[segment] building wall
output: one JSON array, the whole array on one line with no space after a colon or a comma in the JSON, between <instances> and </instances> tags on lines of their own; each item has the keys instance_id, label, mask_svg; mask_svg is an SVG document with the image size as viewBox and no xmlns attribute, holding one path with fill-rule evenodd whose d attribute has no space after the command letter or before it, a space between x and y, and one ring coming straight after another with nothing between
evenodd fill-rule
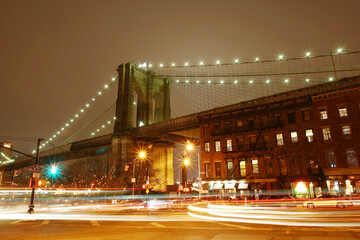
<instances>
[{"instance_id":1,"label":"building wall","mask_svg":"<svg viewBox=\"0 0 360 240\"><path fill-rule=\"evenodd\" d=\"M295 97L282 101L224 112L220 114L203 116L201 120L201 172L206 172L206 163L210 163L210 176L202 175L204 179L212 180L247 179L251 181L269 182L275 179L284 187L291 182L302 180L316 182L319 186L326 185L326 174L330 168L342 169L353 168L352 172L360 175L359 162L360 128L359 124L360 116L360 88L354 88L349 90L332 92L322 95ZM354 151L356 155L356 166L349 166L346 153L349 149ZM335 165L329 165L326 152L335 152ZM246 176L241 176L239 162L246 161ZM313 130L313 142L307 142L306 130ZM228 176L227 161L233 161L233 174ZM340 118L339 107L346 107L348 116ZM330 139L324 140L323 128L330 128ZM327 119L320 119L320 109L327 109ZM351 134L343 135L342 126L350 126ZM277 145L276 134L282 134L283 140L283 145ZM221 176L216 176L216 161L221 164ZM254 173L254 169L252 165L252 160L258 160L258 173ZM293 144L290 132L296 132L298 141ZM221 149L216 152L215 147L215 141L220 141ZM226 140L231 140L232 149L227 149ZM209 142L210 152L205 152L205 142ZM306 111L309 111L310 119L306 120ZM236 123L242 119L242 126ZM343 176L344 180L349 176Z\"/></svg>"}]
</instances>

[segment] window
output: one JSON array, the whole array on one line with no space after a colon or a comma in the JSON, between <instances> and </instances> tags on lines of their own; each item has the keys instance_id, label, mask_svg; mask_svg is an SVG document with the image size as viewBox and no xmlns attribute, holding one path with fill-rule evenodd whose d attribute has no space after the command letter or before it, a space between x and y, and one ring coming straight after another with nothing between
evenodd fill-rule
<instances>
[{"instance_id":1,"label":"window","mask_svg":"<svg viewBox=\"0 0 360 240\"><path fill-rule=\"evenodd\" d=\"M319 110L320 116L320 118L321 120L328 119L327 110L325 109L321 109Z\"/></svg>"},{"instance_id":2,"label":"window","mask_svg":"<svg viewBox=\"0 0 360 240\"><path fill-rule=\"evenodd\" d=\"M330 140L331 139L330 128L324 128L322 129L323 135L324 140Z\"/></svg>"},{"instance_id":3,"label":"window","mask_svg":"<svg viewBox=\"0 0 360 240\"><path fill-rule=\"evenodd\" d=\"M209 142L205 142L204 144L204 148L205 152L210 152L210 143Z\"/></svg>"},{"instance_id":4,"label":"window","mask_svg":"<svg viewBox=\"0 0 360 240\"><path fill-rule=\"evenodd\" d=\"M287 112L288 122L289 124L296 123L296 121L295 112L289 112L288 114Z\"/></svg>"},{"instance_id":5,"label":"window","mask_svg":"<svg viewBox=\"0 0 360 240\"><path fill-rule=\"evenodd\" d=\"M241 177L246 177L246 161L240 161L240 173Z\"/></svg>"},{"instance_id":6,"label":"window","mask_svg":"<svg viewBox=\"0 0 360 240\"><path fill-rule=\"evenodd\" d=\"M283 136L281 133L280 134L276 134L277 145L284 145Z\"/></svg>"},{"instance_id":7,"label":"window","mask_svg":"<svg viewBox=\"0 0 360 240\"><path fill-rule=\"evenodd\" d=\"M241 119L237 120L236 125L237 123L237 128L242 128L243 126L243 120L239 120Z\"/></svg>"},{"instance_id":8,"label":"window","mask_svg":"<svg viewBox=\"0 0 360 240\"><path fill-rule=\"evenodd\" d=\"M226 133L232 132L231 131L231 123L229 122L225 122L225 129Z\"/></svg>"},{"instance_id":9,"label":"window","mask_svg":"<svg viewBox=\"0 0 360 240\"><path fill-rule=\"evenodd\" d=\"M238 148L240 150L244 149L244 140L243 136L240 136L237 138Z\"/></svg>"},{"instance_id":10,"label":"window","mask_svg":"<svg viewBox=\"0 0 360 240\"><path fill-rule=\"evenodd\" d=\"M345 106L341 106L343 107L339 107L339 113L340 117L347 117L348 116L347 109Z\"/></svg>"},{"instance_id":11,"label":"window","mask_svg":"<svg viewBox=\"0 0 360 240\"><path fill-rule=\"evenodd\" d=\"M274 116L273 114L274 121L276 126L281 126L281 115L279 114L275 114Z\"/></svg>"},{"instance_id":12,"label":"window","mask_svg":"<svg viewBox=\"0 0 360 240\"><path fill-rule=\"evenodd\" d=\"M227 170L228 178L232 178L233 176L233 162L232 160L228 160L227 163Z\"/></svg>"},{"instance_id":13,"label":"window","mask_svg":"<svg viewBox=\"0 0 360 240\"><path fill-rule=\"evenodd\" d=\"M350 135L351 133L351 131L350 126L342 126L342 131L344 135Z\"/></svg>"},{"instance_id":14,"label":"window","mask_svg":"<svg viewBox=\"0 0 360 240\"><path fill-rule=\"evenodd\" d=\"M282 159L279 159L280 167L280 175L284 175L283 176L287 175L287 171L286 162L284 158L280 158Z\"/></svg>"},{"instance_id":15,"label":"window","mask_svg":"<svg viewBox=\"0 0 360 240\"><path fill-rule=\"evenodd\" d=\"M263 127L267 127L268 125L268 117L266 116L261 116L261 122Z\"/></svg>"},{"instance_id":16,"label":"window","mask_svg":"<svg viewBox=\"0 0 360 240\"><path fill-rule=\"evenodd\" d=\"M204 125L203 128L203 135L209 135L209 126L208 125Z\"/></svg>"},{"instance_id":17,"label":"window","mask_svg":"<svg viewBox=\"0 0 360 240\"><path fill-rule=\"evenodd\" d=\"M313 142L314 140L313 130L311 129L306 129L305 131L306 139L308 143Z\"/></svg>"},{"instance_id":18,"label":"window","mask_svg":"<svg viewBox=\"0 0 360 240\"><path fill-rule=\"evenodd\" d=\"M214 126L214 132L215 134L219 134L220 132L220 124L218 123L216 123L212 126Z\"/></svg>"},{"instance_id":19,"label":"window","mask_svg":"<svg viewBox=\"0 0 360 240\"><path fill-rule=\"evenodd\" d=\"M249 136L249 140L251 148L255 148L256 138L256 136Z\"/></svg>"},{"instance_id":20,"label":"window","mask_svg":"<svg viewBox=\"0 0 360 240\"><path fill-rule=\"evenodd\" d=\"M228 152L232 151L232 140L230 139L228 139L226 140L227 144L227 150Z\"/></svg>"},{"instance_id":21,"label":"window","mask_svg":"<svg viewBox=\"0 0 360 240\"><path fill-rule=\"evenodd\" d=\"M252 130L254 127L254 120L255 119L252 118L248 119L248 125L250 130Z\"/></svg>"},{"instance_id":22,"label":"window","mask_svg":"<svg viewBox=\"0 0 360 240\"><path fill-rule=\"evenodd\" d=\"M215 141L215 150L216 152L220 152L221 151L221 147L220 140L216 140L218 141Z\"/></svg>"},{"instance_id":23,"label":"window","mask_svg":"<svg viewBox=\"0 0 360 240\"><path fill-rule=\"evenodd\" d=\"M215 162L215 177L221 177L221 162Z\"/></svg>"},{"instance_id":24,"label":"window","mask_svg":"<svg viewBox=\"0 0 360 240\"><path fill-rule=\"evenodd\" d=\"M293 143L297 143L298 141L298 136L296 131L294 131L290 133L291 137L292 144Z\"/></svg>"},{"instance_id":25,"label":"window","mask_svg":"<svg viewBox=\"0 0 360 240\"><path fill-rule=\"evenodd\" d=\"M210 178L210 163L205 163L205 176L206 178Z\"/></svg>"},{"instance_id":26,"label":"window","mask_svg":"<svg viewBox=\"0 0 360 240\"><path fill-rule=\"evenodd\" d=\"M268 148L269 146L269 135L263 135L263 142L264 148Z\"/></svg>"},{"instance_id":27,"label":"window","mask_svg":"<svg viewBox=\"0 0 360 240\"><path fill-rule=\"evenodd\" d=\"M258 174L259 172L258 164L258 160L252 160L252 164L253 172L254 174Z\"/></svg>"},{"instance_id":28,"label":"window","mask_svg":"<svg viewBox=\"0 0 360 240\"><path fill-rule=\"evenodd\" d=\"M348 166L351 167L357 167L358 165L355 151L353 150L348 150L346 151L348 162Z\"/></svg>"},{"instance_id":29,"label":"window","mask_svg":"<svg viewBox=\"0 0 360 240\"><path fill-rule=\"evenodd\" d=\"M330 152L326 152L327 161L328 163L328 167L332 168L336 168L336 166L335 155L333 151L328 151Z\"/></svg>"},{"instance_id":30,"label":"window","mask_svg":"<svg viewBox=\"0 0 360 240\"><path fill-rule=\"evenodd\" d=\"M302 113L304 122L305 121L310 121L311 119L311 117L310 110L303 110Z\"/></svg>"}]
</instances>

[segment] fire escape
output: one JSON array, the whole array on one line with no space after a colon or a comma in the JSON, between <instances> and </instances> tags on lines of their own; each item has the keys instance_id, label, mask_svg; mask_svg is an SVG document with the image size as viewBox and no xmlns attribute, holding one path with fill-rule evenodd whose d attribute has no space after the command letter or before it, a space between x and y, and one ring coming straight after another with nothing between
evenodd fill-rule
<instances>
[{"instance_id":1,"label":"fire escape","mask_svg":"<svg viewBox=\"0 0 360 240\"><path fill-rule=\"evenodd\" d=\"M216 136L220 135L226 137L232 137L239 138L243 137L243 138L251 136L256 139L248 144L242 144L237 141L237 144L232 146L231 150L226 146L221 150L224 155L224 159L237 159L236 164L231 174L231 177L236 178L240 178L240 159L247 159L253 155L260 154L264 154L272 149L271 148L269 142L270 138L265 141L260 140L264 134L268 132L272 129L280 128L284 126L284 121L279 118L273 121L256 124L252 122L247 125L240 128L232 129L226 129L226 128L222 131L218 130L211 135Z\"/></svg>"}]
</instances>

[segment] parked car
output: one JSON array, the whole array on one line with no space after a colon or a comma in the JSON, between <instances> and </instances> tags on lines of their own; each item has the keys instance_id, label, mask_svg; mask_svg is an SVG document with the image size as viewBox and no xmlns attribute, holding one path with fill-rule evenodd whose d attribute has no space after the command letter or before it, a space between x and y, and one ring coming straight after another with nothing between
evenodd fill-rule
<instances>
[{"instance_id":1,"label":"parked car","mask_svg":"<svg viewBox=\"0 0 360 240\"><path fill-rule=\"evenodd\" d=\"M336 196L330 195L318 195L317 197L311 200L307 201L306 200L303 204L303 207L308 207L306 208L312 209L318 207L332 207L343 208L351 206L353 206L353 201L348 200L344 198L337 198Z\"/></svg>"}]
</instances>

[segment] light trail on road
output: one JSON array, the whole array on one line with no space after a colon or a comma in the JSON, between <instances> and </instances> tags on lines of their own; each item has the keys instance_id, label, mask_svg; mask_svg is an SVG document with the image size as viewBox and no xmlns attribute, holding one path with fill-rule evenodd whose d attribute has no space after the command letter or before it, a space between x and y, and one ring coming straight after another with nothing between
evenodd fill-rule
<instances>
[{"instance_id":1,"label":"light trail on road","mask_svg":"<svg viewBox=\"0 0 360 240\"><path fill-rule=\"evenodd\" d=\"M251 207L220 205L209 205L206 207L188 206L189 212L188 211L189 216L200 219L214 221L219 221L243 223L254 224L278 225L285 226L314 227L360 227L360 211L356 210L340 211L322 211L310 212L305 209L301 211L291 211L277 208L277 211L273 210L265 210L265 208L260 208L254 209Z\"/></svg>"}]
</instances>

